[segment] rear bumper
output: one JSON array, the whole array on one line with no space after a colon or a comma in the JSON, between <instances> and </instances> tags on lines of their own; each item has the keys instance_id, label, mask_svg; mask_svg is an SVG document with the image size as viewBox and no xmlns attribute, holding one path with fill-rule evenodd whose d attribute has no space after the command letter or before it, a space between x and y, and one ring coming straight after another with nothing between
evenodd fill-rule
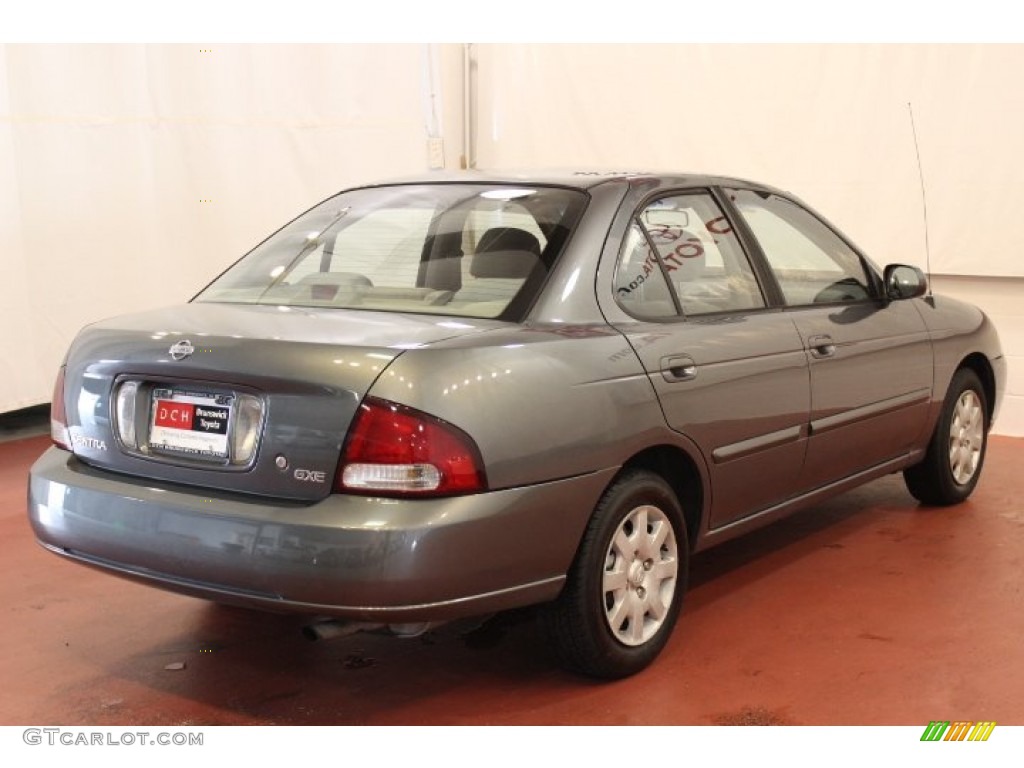
<instances>
[{"instance_id":1,"label":"rear bumper","mask_svg":"<svg viewBox=\"0 0 1024 768\"><path fill-rule=\"evenodd\" d=\"M616 469L543 484L454 498L402 500L336 495L310 505L271 503L245 497L153 483L90 468L65 451L51 447L32 467L29 483L29 519L42 546L58 554L113 573L181 593L255 607L378 622L439 621L550 600L558 594L592 509Z\"/></svg>"}]
</instances>

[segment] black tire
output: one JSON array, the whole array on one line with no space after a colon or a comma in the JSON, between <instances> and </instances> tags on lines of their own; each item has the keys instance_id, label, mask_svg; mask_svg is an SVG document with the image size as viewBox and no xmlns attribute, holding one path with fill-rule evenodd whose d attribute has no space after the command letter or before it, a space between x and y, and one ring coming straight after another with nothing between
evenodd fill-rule
<instances>
[{"instance_id":1,"label":"black tire","mask_svg":"<svg viewBox=\"0 0 1024 768\"><path fill-rule=\"evenodd\" d=\"M904 479L909 492L923 504L938 506L947 506L962 502L972 493L980 477L987 445L989 411L985 391L980 379L973 370L962 368L955 372L944 400L942 411L922 462L904 471Z\"/></svg>"},{"instance_id":2,"label":"black tire","mask_svg":"<svg viewBox=\"0 0 1024 768\"><path fill-rule=\"evenodd\" d=\"M629 470L617 479L603 494L588 525L561 596L544 610L544 621L553 646L563 666L588 676L611 679L632 675L649 665L663 649L677 620L686 586L689 549L682 509L672 489L660 476L644 470Z\"/></svg>"}]
</instances>

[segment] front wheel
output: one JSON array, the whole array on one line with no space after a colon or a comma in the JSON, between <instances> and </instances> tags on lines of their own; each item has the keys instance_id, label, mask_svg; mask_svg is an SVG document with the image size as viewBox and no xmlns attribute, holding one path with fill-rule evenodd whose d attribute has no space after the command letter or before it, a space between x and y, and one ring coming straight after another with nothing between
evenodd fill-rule
<instances>
[{"instance_id":1,"label":"front wheel","mask_svg":"<svg viewBox=\"0 0 1024 768\"><path fill-rule=\"evenodd\" d=\"M615 481L600 500L589 523L562 594L545 612L545 623L561 663L573 670L599 678L619 678L634 674L650 664L667 642L679 613L687 579L688 543L682 511L673 491L661 477L648 471L631 470Z\"/></svg>"},{"instance_id":2,"label":"front wheel","mask_svg":"<svg viewBox=\"0 0 1024 768\"><path fill-rule=\"evenodd\" d=\"M986 450L988 427L988 413L986 395L980 380L974 371L965 368L957 371L950 384L939 420L923 461L904 471L904 479L910 493L922 503L939 506L956 504L966 499L973 491L979 479Z\"/></svg>"}]
</instances>

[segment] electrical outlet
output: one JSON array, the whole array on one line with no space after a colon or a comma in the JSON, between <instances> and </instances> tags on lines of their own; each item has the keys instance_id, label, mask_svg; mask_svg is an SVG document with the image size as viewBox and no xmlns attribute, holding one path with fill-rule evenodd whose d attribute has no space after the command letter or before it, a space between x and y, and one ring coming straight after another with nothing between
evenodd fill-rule
<instances>
[{"instance_id":1,"label":"electrical outlet","mask_svg":"<svg viewBox=\"0 0 1024 768\"><path fill-rule=\"evenodd\" d=\"M429 137L427 142L428 158L428 167L431 169L443 169L445 165L444 156L443 139L440 137Z\"/></svg>"}]
</instances>

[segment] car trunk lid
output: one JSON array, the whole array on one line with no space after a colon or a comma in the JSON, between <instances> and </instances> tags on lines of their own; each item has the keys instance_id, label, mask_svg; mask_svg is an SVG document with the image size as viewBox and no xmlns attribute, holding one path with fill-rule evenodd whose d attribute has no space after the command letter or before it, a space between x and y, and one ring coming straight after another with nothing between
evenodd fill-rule
<instances>
[{"instance_id":1,"label":"car trunk lid","mask_svg":"<svg viewBox=\"0 0 1024 768\"><path fill-rule=\"evenodd\" d=\"M66 361L64 398L72 447L77 456L91 465L138 476L220 490L285 498L314 500L328 495L347 430L364 395L403 349L417 348L494 325L492 321L465 321L433 316L249 305L191 304L100 322L81 331Z\"/></svg>"}]
</instances>

